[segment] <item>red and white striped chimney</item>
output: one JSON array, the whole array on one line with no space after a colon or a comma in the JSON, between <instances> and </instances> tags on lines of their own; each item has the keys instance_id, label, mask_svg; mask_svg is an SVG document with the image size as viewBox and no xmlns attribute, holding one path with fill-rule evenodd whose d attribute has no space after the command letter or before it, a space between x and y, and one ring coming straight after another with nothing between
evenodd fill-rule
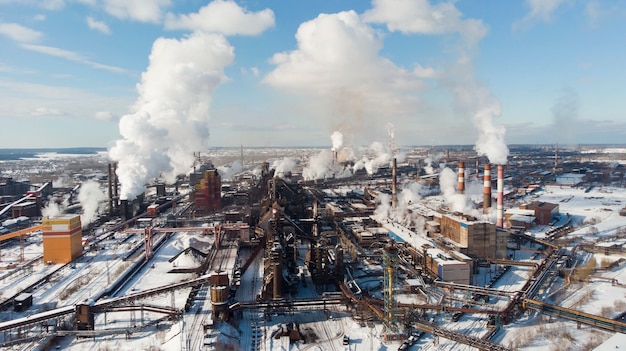
<instances>
[{"instance_id":1,"label":"red and white striped chimney","mask_svg":"<svg viewBox=\"0 0 626 351\"><path fill-rule=\"evenodd\" d=\"M491 206L491 167L489 163L487 163L484 167L484 188L483 192L484 196L483 205L483 212L484 214L488 214Z\"/></svg>"},{"instance_id":2,"label":"red and white striped chimney","mask_svg":"<svg viewBox=\"0 0 626 351\"><path fill-rule=\"evenodd\" d=\"M496 219L497 217L496 224L497 227L502 228L503 226L503 201L504 169L504 165L497 165L497 198Z\"/></svg>"},{"instance_id":3,"label":"red and white striped chimney","mask_svg":"<svg viewBox=\"0 0 626 351\"><path fill-rule=\"evenodd\" d=\"M463 194L465 190L465 164L463 161L459 161L458 168L458 189L457 189L460 194Z\"/></svg>"}]
</instances>

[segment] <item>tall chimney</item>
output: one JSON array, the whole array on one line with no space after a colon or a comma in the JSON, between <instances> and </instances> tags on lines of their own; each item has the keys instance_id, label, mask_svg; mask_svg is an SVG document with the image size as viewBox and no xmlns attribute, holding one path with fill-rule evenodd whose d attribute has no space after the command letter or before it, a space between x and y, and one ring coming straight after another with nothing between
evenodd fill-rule
<instances>
[{"instance_id":1,"label":"tall chimney","mask_svg":"<svg viewBox=\"0 0 626 351\"><path fill-rule=\"evenodd\" d=\"M558 141L556 144L555 154L554 169L556 170L558 167Z\"/></svg>"},{"instance_id":2,"label":"tall chimney","mask_svg":"<svg viewBox=\"0 0 626 351\"><path fill-rule=\"evenodd\" d=\"M112 167L111 163L108 163L108 205L109 215L113 214L113 201L112 182L113 182L112 177Z\"/></svg>"},{"instance_id":3,"label":"tall chimney","mask_svg":"<svg viewBox=\"0 0 626 351\"><path fill-rule=\"evenodd\" d=\"M475 174L476 179L479 179L479 162L477 158L476 163L476 176Z\"/></svg>"},{"instance_id":4,"label":"tall chimney","mask_svg":"<svg viewBox=\"0 0 626 351\"><path fill-rule=\"evenodd\" d=\"M491 177L490 170L491 172L491 167L489 163L486 163L484 167L484 188L483 195L484 193L483 208L483 213L487 215L491 206Z\"/></svg>"},{"instance_id":5,"label":"tall chimney","mask_svg":"<svg viewBox=\"0 0 626 351\"><path fill-rule=\"evenodd\" d=\"M117 211L119 205L118 186L117 166L117 162L113 162L113 190L114 206Z\"/></svg>"},{"instance_id":6,"label":"tall chimney","mask_svg":"<svg viewBox=\"0 0 626 351\"><path fill-rule=\"evenodd\" d=\"M503 225L503 197L504 169L504 165L497 165L497 200L496 217L497 215L496 226L502 229Z\"/></svg>"},{"instance_id":7,"label":"tall chimney","mask_svg":"<svg viewBox=\"0 0 626 351\"><path fill-rule=\"evenodd\" d=\"M464 194L465 188L465 164L463 161L459 161L458 168L458 191L460 194Z\"/></svg>"},{"instance_id":8,"label":"tall chimney","mask_svg":"<svg viewBox=\"0 0 626 351\"><path fill-rule=\"evenodd\" d=\"M393 158L392 163L392 208L396 208L397 204L397 162L396 158Z\"/></svg>"}]
</instances>

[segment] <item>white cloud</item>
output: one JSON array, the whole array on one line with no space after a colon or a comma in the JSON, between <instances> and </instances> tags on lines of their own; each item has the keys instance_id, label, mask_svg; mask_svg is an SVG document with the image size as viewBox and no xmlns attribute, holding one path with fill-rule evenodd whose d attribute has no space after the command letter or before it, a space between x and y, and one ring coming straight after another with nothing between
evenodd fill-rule
<instances>
[{"instance_id":1,"label":"white cloud","mask_svg":"<svg viewBox=\"0 0 626 351\"><path fill-rule=\"evenodd\" d=\"M529 13L527 13L525 17L520 20L514 22L512 26L513 30L517 30L524 29L531 25L533 22L540 21L546 22L550 21L552 15L558 8L560 6L568 0L526 0L525 2L527 7L529 7Z\"/></svg>"},{"instance_id":2,"label":"white cloud","mask_svg":"<svg viewBox=\"0 0 626 351\"><path fill-rule=\"evenodd\" d=\"M157 23L163 18L163 10L171 5L171 0L104 0L103 6L106 12L120 19L126 19L135 20L141 22L146 22Z\"/></svg>"},{"instance_id":3,"label":"white cloud","mask_svg":"<svg viewBox=\"0 0 626 351\"><path fill-rule=\"evenodd\" d=\"M415 113L419 103L417 93L424 85L415 74L395 65L378 54L382 47L382 37L367 24L353 10L334 14L320 14L317 18L301 24L296 33L298 49L290 52L276 53L270 61L278 67L264 77L264 82L291 92L300 93L318 101L311 101L325 118L329 118L329 130L341 130L350 137L353 132L361 132L369 128L376 128L376 122L386 119Z\"/></svg>"},{"instance_id":4,"label":"white cloud","mask_svg":"<svg viewBox=\"0 0 626 351\"><path fill-rule=\"evenodd\" d=\"M424 78L434 78L438 76L439 74L436 69L428 67L423 67L423 66L419 64L415 64L414 66L414 70L413 71L416 76Z\"/></svg>"},{"instance_id":5,"label":"white cloud","mask_svg":"<svg viewBox=\"0 0 626 351\"><path fill-rule=\"evenodd\" d=\"M463 14L451 3L444 2L433 5L427 0L373 0L373 8L363 13L363 19L370 23L384 23L390 31L398 31L407 34L421 34L438 35L452 33L457 33L463 37L469 46L473 46L486 34L487 29L481 21L473 19L463 19Z\"/></svg>"},{"instance_id":6,"label":"white cloud","mask_svg":"<svg viewBox=\"0 0 626 351\"><path fill-rule=\"evenodd\" d=\"M34 16L33 15L33 20L38 21L45 21L46 17L46 16L42 14L38 14Z\"/></svg>"},{"instance_id":7,"label":"white cloud","mask_svg":"<svg viewBox=\"0 0 626 351\"><path fill-rule=\"evenodd\" d=\"M87 65L97 69L99 69L117 73L124 73L128 72L125 69L118 67L106 65L91 61L79 54L74 52L54 47L39 45L25 44L20 45L25 49L41 53L48 55L66 59L72 61Z\"/></svg>"},{"instance_id":8,"label":"white cloud","mask_svg":"<svg viewBox=\"0 0 626 351\"><path fill-rule=\"evenodd\" d=\"M42 33L23 26L15 23L0 23L0 34L4 35L16 41L21 42L34 42L38 41L41 37Z\"/></svg>"},{"instance_id":9,"label":"white cloud","mask_svg":"<svg viewBox=\"0 0 626 351\"><path fill-rule=\"evenodd\" d=\"M39 107L35 109L29 113L33 116L61 116L65 114L60 110L55 108L43 107Z\"/></svg>"},{"instance_id":10,"label":"white cloud","mask_svg":"<svg viewBox=\"0 0 626 351\"><path fill-rule=\"evenodd\" d=\"M94 118L98 120L111 120L115 119L115 118L114 114L108 111L99 111L94 114Z\"/></svg>"},{"instance_id":11,"label":"white cloud","mask_svg":"<svg viewBox=\"0 0 626 351\"><path fill-rule=\"evenodd\" d=\"M48 114L56 115L60 113L64 116L78 119L103 117L100 111L108 111L113 116L118 116L127 111L133 97L102 95L83 90L57 85L30 84L16 81L6 81L0 81L0 116L11 116L15 118L26 118ZM34 106L40 107L34 109Z\"/></svg>"},{"instance_id":12,"label":"white cloud","mask_svg":"<svg viewBox=\"0 0 626 351\"><path fill-rule=\"evenodd\" d=\"M272 10L268 9L253 13L242 8L233 1L215 0L200 9L197 13L193 13L185 15L177 15L168 13L165 20L165 29L184 29L188 30L221 33L225 35L257 35L274 25L274 14Z\"/></svg>"},{"instance_id":13,"label":"white cloud","mask_svg":"<svg viewBox=\"0 0 626 351\"><path fill-rule=\"evenodd\" d=\"M64 0L44 0L40 2L40 6L48 10L58 10L66 6Z\"/></svg>"},{"instance_id":14,"label":"white cloud","mask_svg":"<svg viewBox=\"0 0 626 351\"><path fill-rule=\"evenodd\" d=\"M613 2L615 3L602 2L598 0L590 0L585 7L585 13L591 26L598 26L614 20L622 20L626 19L626 5L622 2Z\"/></svg>"},{"instance_id":15,"label":"white cloud","mask_svg":"<svg viewBox=\"0 0 626 351\"><path fill-rule=\"evenodd\" d=\"M99 31L105 34L110 34L111 32L107 24L101 21L98 21L89 16L88 16L86 20L89 28L92 29Z\"/></svg>"}]
</instances>

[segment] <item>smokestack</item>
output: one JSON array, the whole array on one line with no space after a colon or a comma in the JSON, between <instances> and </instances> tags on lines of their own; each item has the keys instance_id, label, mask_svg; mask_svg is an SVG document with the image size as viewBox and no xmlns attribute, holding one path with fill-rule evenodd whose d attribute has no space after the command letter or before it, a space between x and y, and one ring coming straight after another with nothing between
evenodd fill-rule
<instances>
[{"instance_id":1,"label":"smokestack","mask_svg":"<svg viewBox=\"0 0 626 351\"><path fill-rule=\"evenodd\" d=\"M479 162L477 158L476 163L476 179L479 179Z\"/></svg>"},{"instance_id":2,"label":"smokestack","mask_svg":"<svg viewBox=\"0 0 626 351\"><path fill-rule=\"evenodd\" d=\"M554 169L556 170L558 167L558 141L556 144L555 154Z\"/></svg>"},{"instance_id":3,"label":"smokestack","mask_svg":"<svg viewBox=\"0 0 626 351\"><path fill-rule=\"evenodd\" d=\"M463 161L459 161L458 168L458 191L460 194L464 194L465 188L465 165Z\"/></svg>"},{"instance_id":4,"label":"smokestack","mask_svg":"<svg viewBox=\"0 0 626 351\"><path fill-rule=\"evenodd\" d=\"M490 170L491 172L491 167L489 163L487 163L484 167L484 188L483 195L484 193L483 208L483 213L487 215L491 206L491 177Z\"/></svg>"},{"instance_id":5,"label":"smokestack","mask_svg":"<svg viewBox=\"0 0 626 351\"><path fill-rule=\"evenodd\" d=\"M109 200L108 205L109 215L113 215L113 200L112 179L112 167L111 163L108 163L108 196Z\"/></svg>"},{"instance_id":6,"label":"smokestack","mask_svg":"<svg viewBox=\"0 0 626 351\"><path fill-rule=\"evenodd\" d=\"M117 166L117 162L114 162L113 165L113 193L114 207L117 211L118 207L118 203L119 199L118 194L118 185Z\"/></svg>"},{"instance_id":7,"label":"smokestack","mask_svg":"<svg viewBox=\"0 0 626 351\"><path fill-rule=\"evenodd\" d=\"M504 165L497 165L497 204L496 215L497 217L496 226L503 229L503 191Z\"/></svg>"},{"instance_id":8,"label":"smokestack","mask_svg":"<svg viewBox=\"0 0 626 351\"><path fill-rule=\"evenodd\" d=\"M396 208L397 204L397 162L396 158L393 158L392 163L392 208Z\"/></svg>"},{"instance_id":9,"label":"smokestack","mask_svg":"<svg viewBox=\"0 0 626 351\"><path fill-rule=\"evenodd\" d=\"M120 216L123 222L129 219L130 219L128 206L129 206L128 200L124 199L120 201Z\"/></svg>"},{"instance_id":10,"label":"smokestack","mask_svg":"<svg viewBox=\"0 0 626 351\"><path fill-rule=\"evenodd\" d=\"M243 145L241 145L241 164L243 170L244 164L244 154Z\"/></svg>"}]
</instances>

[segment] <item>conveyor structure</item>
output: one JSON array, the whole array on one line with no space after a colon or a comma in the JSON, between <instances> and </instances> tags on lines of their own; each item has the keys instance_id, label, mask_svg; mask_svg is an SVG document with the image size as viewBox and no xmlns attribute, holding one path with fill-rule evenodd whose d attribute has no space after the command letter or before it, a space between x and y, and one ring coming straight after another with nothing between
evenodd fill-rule
<instances>
[{"instance_id":1,"label":"conveyor structure","mask_svg":"<svg viewBox=\"0 0 626 351\"><path fill-rule=\"evenodd\" d=\"M619 321L574 310L530 299L524 299L522 302L522 308L531 309L540 312L574 321L584 324L615 332L626 333L626 323Z\"/></svg>"}]
</instances>

